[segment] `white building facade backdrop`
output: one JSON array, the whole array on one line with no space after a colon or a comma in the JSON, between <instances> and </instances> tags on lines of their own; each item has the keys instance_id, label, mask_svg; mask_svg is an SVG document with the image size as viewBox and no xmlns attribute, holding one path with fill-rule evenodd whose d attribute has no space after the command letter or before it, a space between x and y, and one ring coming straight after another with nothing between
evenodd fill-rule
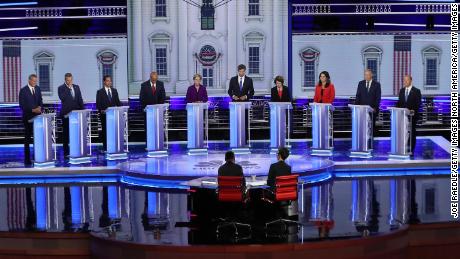
<instances>
[{"instance_id":1,"label":"white building facade backdrop","mask_svg":"<svg viewBox=\"0 0 460 259\"><path fill-rule=\"evenodd\" d=\"M0 81L4 85L0 93L0 101L5 102L18 102L19 89L27 84L29 74L38 74L38 84L41 88L44 102L59 102L57 87L64 83L64 75L68 72L73 73L74 83L80 86L84 102L95 102L97 90L101 88L103 75L112 75L113 86L117 88L121 99L127 99L128 95L127 82L127 39L123 37L97 37L99 38L57 39L42 39L6 40L1 41L0 56L4 57L0 62L0 66L6 68L0 75ZM12 55L6 55L3 51L15 52Z\"/></svg>"},{"instance_id":2,"label":"white building facade backdrop","mask_svg":"<svg viewBox=\"0 0 460 259\"><path fill-rule=\"evenodd\" d=\"M139 92L140 84L148 79L151 71L158 71L160 80L164 81L167 93L171 95L183 95L192 83L192 78L195 73L199 73L204 77L202 82L207 88L208 94L220 95L226 93L230 78L236 75L238 64L245 64L247 68L247 74L254 79L254 86L257 94L266 94L273 85L273 78L277 75L281 75L287 78L288 72L288 64L287 1L281 0L234 0L215 8L214 21L214 30L202 30L201 23L201 9L191 5L182 0L128 0L129 69L130 95L136 96ZM200 4L211 3L215 4L221 1L199 0Z\"/></svg>"}]
</instances>

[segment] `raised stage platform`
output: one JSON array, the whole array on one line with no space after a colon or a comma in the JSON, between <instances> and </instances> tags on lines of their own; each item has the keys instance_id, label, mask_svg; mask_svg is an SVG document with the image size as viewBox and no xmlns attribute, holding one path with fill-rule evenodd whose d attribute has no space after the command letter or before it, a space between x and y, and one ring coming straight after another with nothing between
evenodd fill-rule
<instances>
[{"instance_id":1,"label":"raised stage platform","mask_svg":"<svg viewBox=\"0 0 460 259\"><path fill-rule=\"evenodd\" d=\"M87 239L91 247L105 248L107 258L133 257L140 245L145 257L174 253L178 256L193 253L198 257L208 254L210 247L204 249L202 245L213 245L217 254L222 254L230 248L214 245L243 244L262 244L243 253L262 253L266 249L281 248L288 253L310 254L316 242L346 242L357 250L361 245L353 240L375 240L376 244L399 242L408 234L408 224L429 223L453 224L449 207L450 161L449 142L441 137L419 137L414 156L409 160L389 160L390 140L386 138L375 138L373 157L368 159L349 158L350 139L335 139L335 154L330 157L314 157L310 155L311 140L296 140L291 142L291 155L287 161L300 176L298 201L290 207L289 212L300 223L299 227L290 225L286 232L267 233L260 219L268 214L260 211L247 217L255 222L252 233L235 238L232 234L215 235L216 222L207 220L203 225L203 210L218 211L212 186L204 184L202 180L215 178L218 166L223 163L228 142L209 142L209 153L205 155L187 155L186 142L169 143L169 156L147 159L144 145L136 143L130 146L129 160L107 161L98 144L93 146L94 152L90 163L85 165L72 165L65 161L59 161L54 168L41 168L26 167L21 163L23 150L21 145L0 146L0 218L7 219L0 222L0 238L15 236L14 232L37 232L74 238L72 233L89 233L91 238ZM243 166L248 182L264 182L270 164L277 158L269 152L268 141L257 141L252 143L251 154L236 155L236 161ZM200 200L200 190L209 193L197 208L196 199ZM250 189L256 201L259 185L254 184ZM253 207L264 208L261 204L254 201ZM63 157L59 146L58 157ZM98 253L96 248L92 253Z\"/></svg>"}]
</instances>

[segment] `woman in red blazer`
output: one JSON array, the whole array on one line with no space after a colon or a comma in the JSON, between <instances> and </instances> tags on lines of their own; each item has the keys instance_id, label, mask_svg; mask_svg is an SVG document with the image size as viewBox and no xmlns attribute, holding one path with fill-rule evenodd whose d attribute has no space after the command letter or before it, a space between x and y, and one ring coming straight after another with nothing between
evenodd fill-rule
<instances>
[{"instance_id":1,"label":"woman in red blazer","mask_svg":"<svg viewBox=\"0 0 460 259\"><path fill-rule=\"evenodd\" d=\"M331 103L334 101L335 97L335 90L334 86L331 82L329 73L326 71L322 71L319 77L319 81L315 89L314 102L321 103Z\"/></svg>"}]
</instances>

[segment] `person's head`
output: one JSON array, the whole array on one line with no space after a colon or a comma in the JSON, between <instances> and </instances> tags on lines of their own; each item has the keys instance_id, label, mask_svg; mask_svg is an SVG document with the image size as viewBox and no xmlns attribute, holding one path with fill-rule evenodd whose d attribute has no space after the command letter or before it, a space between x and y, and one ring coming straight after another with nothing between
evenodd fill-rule
<instances>
[{"instance_id":1,"label":"person's head","mask_svg":"<svg viewBox=\"0 0 460 259\"><path fill-rule=\"evenodd\" d=\"M235 155L233 151L227 151L225 154L225 161L227 162L231 162L235 163Z\"/></svg>"},{"instance_id":2,"label":"person's head","mask_svg":"<svg viewBox=\"0 0 460 259\"><path fill-rule=\"evenodd\" d=\"M247 67L243 64L239 64L241 65L238 65L238 75L241 77L245 76L246 68Z\"/></svg>"},{"instance_id":3,"label":"person's head","mask_svg":"<svg viewBox=\"0 0 460 259\"><path fill-rule=\"evenodd\" d=\"M405 75L403 79L403 81L404 87L408 87L412 85L412 79L411 75Z\"/></svg>"},{"instance_id":4,"label":"person's head","mask_svg":"<svg viewBox=\"0 0 460 259\"><path fill-rule=\"evenodd\" d=\"M65 76L65 83L68 85L72 85L73 81L73 77L71 73L66 73Z\"/></svg>"},{"instance_id":5,"label":"person's head","mask_svg":"<svg viewBox=\"0 0 460 259\"><path fill-rule=\"evenodd\" d=\"M37 75L35 74L31 74L30 76L29 74L28 80L28 84L33 87L35 87L37 84Z\"/></svg>"},{"instance_id":6,"label":"person's head","mask_svg":"<svg viewBox=\"0 0 460 259\"><path fill-rule=\"evenodd\" d=\"M282 160L284 161L288 158L289 154L289 150L287 148L283 147L281 148L279 148L278 151L277 156L278 160Z\"/></svg>"},{"instance_id":7,"label":"person's head","mask_svg":"<svg viewBox=\"0 0 460 259\"><path fill-rule=\"evenodd\" d=\"M111 87L112 85L112 81L111 76L107 75L106 75L104 76L103 77L103 83L105 87Z\"/></svg>"},{"instance_id":8,"label":"person's head","mask_svg":"<svg viewBox=\"0 0 460 259\"><path fill-rule=\"evenodd\" d=\"M201 83L202 77L201 75L197 73L197 75L196 73L193 77L194 84L195 86L199 86Z\"/></svg>"},{"instance_id":9,"label":"person's head","mask_svg":"<svg viewBox=\"0 0 460 259\"><path fill-rule=\"evenodd\" d=\"M368 69L366 69L364 73L364 79L367 81L371 81L373 77L373 75L372 70Z\"/></svg>"},{"instance_id":10,"label":"person's head","mask_svg":"<svg viewBox=\"0 0 460 259\"><path fill-rule=\"evenodd\" d=\"M322 71L319 76L319 80L318 84L321 85L325 84L327 87L330 83L330 76L328 72L326 71Z\"/></svg>"},{"instance_id":11,"label":"person's head","mask_svg":"<svg viewBox=\"0 0 460 259\"><path fill-rule=\"evenodd\" d=\"M154 82L158 80L158 73L156 71L152 71L150 74L150 81L153 82Z\"/></svg>"},{"instance_id":12,"label":"person's head","mask_svg":"<svg viewBox=\"0 0 460 259\"><path fill-rule=\"evenodd\" d=\"M274 81L275 85L279 88L282 88L284 83L284 78L281 76L279 75L275 77Z\"/></svg>"}]
</instances>

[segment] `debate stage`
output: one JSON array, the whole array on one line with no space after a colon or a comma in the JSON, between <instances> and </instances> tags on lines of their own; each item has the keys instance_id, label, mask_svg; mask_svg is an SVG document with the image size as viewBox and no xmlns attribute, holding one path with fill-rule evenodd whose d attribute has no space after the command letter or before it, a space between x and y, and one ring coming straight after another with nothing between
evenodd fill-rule
<instances>
[{"instance_id":1,"label":"debate stage","mask_svg":"<svg viewBox=\"0 0 460 259\"><path fill-rule=\"evenodd\" d=\"M438 246L460 241L453 237L460 227L451 221L448 205L450 163L449 142L440 136L418 137L415 155L410 160L389 160L390 138L375 138L372 159L349 158L350 139L334 139L335 148L332 157L317 157L310 154L311 140L293 140L290 144L291 156L286 160L299 175L299 199L289 211L301 225L290 226L284 231L268 234L263 227L263 219L268 213L249 215L248 220L255 222L251 233L235 238L232 233L215 234L216 223L203 210L218 211L214 194L217 170L224 160L224 153L229 147L229 142L210 142L208 154L187 155L186 142L170 142L167 156L148 159L144 144L131 143L127 160L108 161L98 145L93 145L93 154L89 164L73 165L60 160L62 149L58 147L58 161L55 168L40 168L26 167L21 163L23 148L19 145L1 146L0 193L0 217L7 219L0 227L0 254L23 253L34 255L56 254L86 257L90 255L102 258L166 258L187 256L191 258L213 258L224 255L234 259L240 256L260 256L268 252L274 255L301 258L327 255L331 258L342 258L343 250L352 251L356 255L380 258L396 254L419 253L416 243L425 242L424 246L439 252ZM264 185L270 163L275 162L276 155L270 154L269 141L252 141L250 154L236 154L236 162L242 164L249 189L255 192ZM360 249L366 245L387 247L385 252ZM449 234L435 240L428 237L440 234L439 230ZM62 244L59 249L48 250L56 240ZM28 243L23 242L22 232L27 232ZM260 202L254 201L253 208L263 208ZM200 196L204 189L208 196Z\"/></svg>"},{"instance_id":2,"label":"debate stage","mask_svg":"<svg viewBox=\"0 0 460 259\"><path fill-rule=\"evenodd\" d=\"M80 178L95 181L113 177L119 177L132 181L133 185L143 185L152 187L187 188L184 182L202 177L215 177L219 166L224 163L224 153L229 147L228 141L209 141L208 154L194 155L187 155L187 142L169 142L168 156L152 158L147 157L144 144L130 143L128 159L111 161L106 159L99 145L93 145L91 162L77 165L71 164L67 161L62 161L62 149L58 145L56 167L48 168L42 168L26 167L20 162L23 156L23 150L22 145L12 145L0 146L1 156L0 180L2 184L15 181L33 183L35 178L38 182L49 182L54 177L59 181L74 182L78 183ZM450 157L449 142L441 136L419 136L414 154L411 159L403 160L389 159L390 145L390 139L385 137L375 138L372 158L353 158L349 156L350 139L334 139L335 148L331 157L312 156L310 150L312 140L304 139L296 139L291 141L290 156L286 162L292 166L292 171L308 182L314 182L330 178L335 175L352 177L356 176L393 175L426 175L448 173ZM252 141L250 154L236 154L236 162L242 166L246 176L266 176L271 163L276 162L276 154L270 154L269 141Z\"/></svg>"}]
</instances>

